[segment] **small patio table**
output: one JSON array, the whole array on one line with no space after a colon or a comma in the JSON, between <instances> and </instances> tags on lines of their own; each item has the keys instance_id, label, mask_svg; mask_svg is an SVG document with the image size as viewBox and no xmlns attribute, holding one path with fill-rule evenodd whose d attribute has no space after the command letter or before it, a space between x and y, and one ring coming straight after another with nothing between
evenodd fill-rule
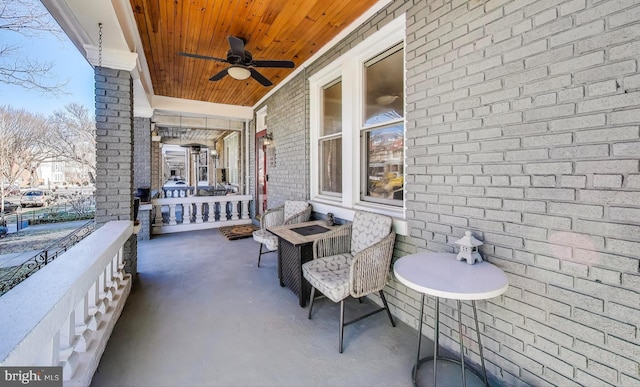
<instances>
[{"instance_id":1,"label":"small patio table","mask_svg":"<svg viewBox=\"0 0 640 387\"><path fill-rule=\"evenodd\" d=\"M504 272L499 268L486 261L470 265L463 261L457 261L456 254L440 253L417 253L400 258L394 265L394 273L399 282L412 289L421 293L420 320L418 328L418 344L416 362L412 370L412 382L417 386L417 374L420 364L429 361L433 361L433 385L436 386L437 376L437 361L441 360L460 364L462 371L462 385L466 387L464 349L462 334L461 309L461 300L471 300L483 375L469 367L479 378L483 378L485 386L488 386L486 371L477 317L476 300L489 299L503 294L508 289L508 281ZM458 326L460 349L460 360L438 355L439 319L439 297L457 300L458 316ZM425 294L435 296L434 355L420 359Z\"/></svg>"},{"instance_id":2,"label":"small patio table","mask_svg":"<svg viewBox=\"0 0 640 387\"><path fill-rule=\"evenodd\" d=\"M320 220L307 222L273 227L266 229L278 237L278 275L281 287L287 286L290 289L298 296L300 307L304 307L310 295L311 286L302 275L302 264L303 264L313 259L313 253L312 246L314 241L319 238L326 232L338 226L327 226L326 221Z\"/></svg>"}]
</instances>

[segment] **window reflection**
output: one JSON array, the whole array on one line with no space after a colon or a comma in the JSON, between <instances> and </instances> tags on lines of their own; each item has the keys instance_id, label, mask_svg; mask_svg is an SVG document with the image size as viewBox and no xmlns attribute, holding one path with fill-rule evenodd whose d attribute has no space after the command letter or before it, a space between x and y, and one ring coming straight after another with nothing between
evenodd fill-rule
<instances>
[{"instance_id":1,"label":"window reflection","mask_svg":"<svg viewBox=\"0 0 640 387\"><path fill-rule=\"evenodd\" d=\"M322 192L342 193L342 141L341 137L321 142L321 153L323 162L320 188Z\"/></svg>"},{"instance_id":2,"label":"window reflection","mask_svg":"<svg viewBox=\"0 0 640 387\"><path fill-rule=\"evenodd\" d=\"M404 172L404 129L402 124L389 127L367 131L366 135L367 155L366 159L367 179L367 195L376 198L396 200L403 200Z\"/></svg>"},{"instance_id":3,"label":"window reflection","mask_svg":"<svg viewBox=\"0 0 640 387\"><path fill-rule=\"evenodd\" d=\"M362 152L365 156L362 169L363 175L361 196L363 200L401 206L403 198L404 176L404 75L404 52L401 44L365 62L365 94L364 117L362 130Z\"/></svg>"},{"instance_id":4,"label":"window reflection","mask_svg":"<svg viewBox=\"0 0 640 387\"><path fill-rule=\"evenodd\" d=\"M387 52L371 60L365 64L365 70L366 74L365 83L365 112L364 121L365 125L371 125L385 123L404 116L403 109L404 104L403 81L403 73L404 69L403 56L403 52L401 46L396 48L396 51L390 54Z\"/></svg>"},{"instance_id":5,"label":"window reflection","mask_svg":"<svg viewBox=\"0 0 640 387\"><path fill-rule=\"evenodd\" d=\"M330 83L323 88L323 121L320 133L319 145L320 149L320 167L319 184L321 192L327 194L338 194L342 193L342 81L339 79Z\"/></svg>"}]
</instances>

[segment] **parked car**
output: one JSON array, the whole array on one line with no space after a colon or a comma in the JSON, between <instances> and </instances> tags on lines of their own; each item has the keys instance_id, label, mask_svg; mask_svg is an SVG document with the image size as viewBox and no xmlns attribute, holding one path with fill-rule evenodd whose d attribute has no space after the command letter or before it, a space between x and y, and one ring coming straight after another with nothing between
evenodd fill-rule
<instances>
[{"instance_id":1,"label":"parked car","mask_svg":"<svg viewBox=\"0 0 640 387\"><path fill-rule=\"evenodd\" d=\"M31 190L24 193L21 200L21 206L24 208L28 206L36 206L40 207L48 205L53 199L53 195L50 191L42 190Z\"/></svg>"},{"instance_id":2,"label":"parked car","mask_svg":"<svg viewBox=\"0 0 640 387\"><path fill-rule=\"evenodd\" d=\"M7 201L5 201L4 204L4 213L12 213L16 211L19 206L19 204Z\"/></svg>"}]
</instances>

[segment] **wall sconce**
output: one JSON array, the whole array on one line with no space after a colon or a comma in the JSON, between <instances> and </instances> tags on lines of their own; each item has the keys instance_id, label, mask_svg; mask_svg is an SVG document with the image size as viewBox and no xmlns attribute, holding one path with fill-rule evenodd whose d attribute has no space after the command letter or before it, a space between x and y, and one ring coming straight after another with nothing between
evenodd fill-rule
<instances>
[{"instance_id":1,"label":"wall sconce","mask_svg":"<svg viewBox=\"0 0 640 387\"><path fill-rule=\"evenodd\" d=\"M264 137L263 141L263 145L268 146L272 145L273 137L272 133L267 133Z\"/></svg>"},{"instance_id":2,"label":"wall sconce","mask_svg":"<svg viewBox=\"0 0 640 387\"><path fill-rule=\"evenodd\" d=\"M214 147L210 149L210 154L213 158L217 158L218 156L217 145L217 141L214 142Z\"/></svg>"}]
</instances>

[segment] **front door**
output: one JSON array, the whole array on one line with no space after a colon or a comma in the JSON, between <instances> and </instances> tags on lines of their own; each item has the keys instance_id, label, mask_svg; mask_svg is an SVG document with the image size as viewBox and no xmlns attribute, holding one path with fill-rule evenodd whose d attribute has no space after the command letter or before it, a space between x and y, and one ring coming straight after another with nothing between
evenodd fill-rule
<instances>
[{"instance_id":1,"label":"front door","mask_svg":"<svg viewBox=\"0 0 640 387\"><path fill-rule=\"evenodd\" d=\"M268 182L267 159L267 145L265 144L266 134L266 130L256 133L256 209L256 216L263 214L267 207L267 186Z\"/></svg>"}]
</instances>

